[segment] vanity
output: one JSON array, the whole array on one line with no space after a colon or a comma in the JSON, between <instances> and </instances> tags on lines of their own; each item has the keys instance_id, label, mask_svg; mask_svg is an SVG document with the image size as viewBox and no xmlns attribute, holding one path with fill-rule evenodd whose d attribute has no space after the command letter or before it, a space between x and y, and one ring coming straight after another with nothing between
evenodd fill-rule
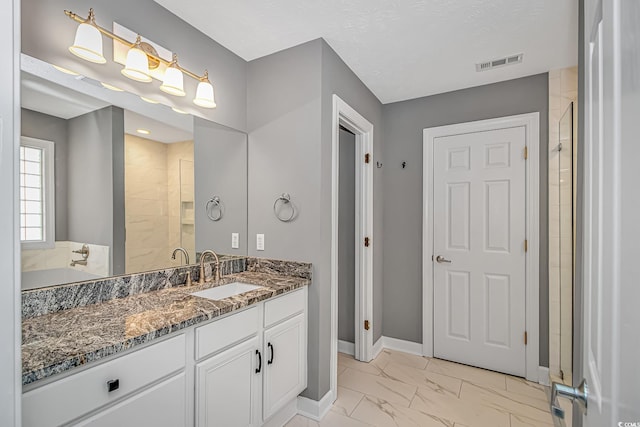
<instances>
[{"instance_id":1,"label":"vanity","mask_svg":"<svg viewBox=\"0 0 640 427\"><path fill-rule=\"evenodd\" d=\"M311 281L311 264L242 257L221 260L222 279L188 287L183 285L188 273L198 280L197 266L187 266L23 292L23 425L31 427L68 425L91 426L241 426L282 425L295 413L297 397L307 386L307 322L308 286ZM54 302L63 295L76 302L74 307L62 309ZM206 265L205 277L211 276L214 263ZM212 292L219 293L208 298L197 296Z\"/></svg>"}]
</instances>

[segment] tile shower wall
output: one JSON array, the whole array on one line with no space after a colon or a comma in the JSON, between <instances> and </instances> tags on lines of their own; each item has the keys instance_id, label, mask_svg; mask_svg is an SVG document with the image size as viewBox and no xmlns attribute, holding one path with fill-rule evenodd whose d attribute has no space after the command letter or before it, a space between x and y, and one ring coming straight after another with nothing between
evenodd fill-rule
<instances>
[{"instance_id":1,"label":"tile shower wall","mask_svg":"<svg viewBox=\"0 0 640 427\"><path fill-rule=\"evenodd\" d=\"M156 269L180 264L180 258L173 261L170 257L174 248L180 245L180 159L187 158L193 161L193 143L190 141L172 144L167 144L126 134L125 139L125 209L126 215L125 224L127 233L126 240L126 273Z\"/></svg>"},{"instance_id":2,"label":"tile shower wall","mask_svg":"<svg viewBox=\"0 0 640 427\"><path fill-rule=\"evenodd\" d=\"M559 156L571 156L572 150L557 151L560 136L559 131L560 120L570 103L574 102L574 153L577 139L577 107L578 73L577 67L549 71L549 340L549 362L550 374L554 377L559 377L562 366L571 366L571 351L561 351L561 338L566 343L570 342L571 336L564 336L567 332L561 333L561 324L569 325L572 321L572 308L568 302L572 301L573 259L572 242L574 231L571 226L572 222L572 184L574 180L568 179L560 179L560 159L564 165L573 163L573 159L559 158Z\"/></svg>"},{"instance_id":3,"label":"tile shower wall","mask_svg":"<svg viewBox=\"0 0 640 427\"><path fill-rule=\"evenodd\" d=\"M169 235L168 239L169 246L173 248L181 246L188 251L190 259L194 263L196 258L195 249L194 193L194 144L192 140L169 144L167 150L168 190ZM172 265L179 263L181 259L176 259Z\"/></svg>"}]
</instances>

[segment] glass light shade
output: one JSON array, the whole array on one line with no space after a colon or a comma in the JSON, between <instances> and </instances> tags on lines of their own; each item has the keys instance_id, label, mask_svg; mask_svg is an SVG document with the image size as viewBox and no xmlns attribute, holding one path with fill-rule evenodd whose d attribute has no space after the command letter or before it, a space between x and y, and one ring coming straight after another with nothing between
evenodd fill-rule
<instances>
[{"instance_id":1,"label":"glass light shade","mask_svg":"<svg viewBox=\"0 0 640 427\"><path fill-rule=\"evenodd\" d=\"M136 81L143 82L151 82L152 78L149 74L149 69L148 58L145 52L135 46L128 50L125 68L121 70L122 74L127 77Z\"/></svg>"},{"instance_id":2,"label":"glass light shade","mask_svg":"<svg viewBox=\"0 0 640 427\"><path fill-rule=\"evenodd\" d=\"M164 76L163 83L160 87L161 90L172 95L177 96L185 96L186 94L184 90L183 81L183 75L182 71L177 68L173 67L168 67L165 72Z\"/></svg>"},{"instance_id":3,"label":"glass light shade","mask_svg":"<svg viewBox=\"0 0 640 427\"><path fill-rule=\"evenodd\" d=\"M214 90L212 84L208 81L200 81L197 87L196 96L193 101L197 105L204 108L215 108L216 106L214 95Z\"/></svg>"},{"instance_id":4,"label":"glass light shade","mask_svg":"<svg viewBox=\"0 0 640 427\"><path fill-rule=\"evenodd\" d=\"M106 60L103 55L102 42L102 36L99 30L95 26L85 23L81 23L77 29L74 44L68 49L71 53L81 58L91 62L101 64L106 63Z\"/></svg>"}]
</instances>

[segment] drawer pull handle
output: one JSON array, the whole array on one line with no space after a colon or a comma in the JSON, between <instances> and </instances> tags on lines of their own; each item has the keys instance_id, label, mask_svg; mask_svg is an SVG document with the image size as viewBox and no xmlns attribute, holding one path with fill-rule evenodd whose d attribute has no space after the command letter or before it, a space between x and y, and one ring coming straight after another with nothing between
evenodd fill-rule
<instances>
[{"instance_id":1,"label":"drawer pull handle","mask_svg":"<svg viewBox=\"0 0 640 427\"><path fill-rule=\"evenodd\" d=\"M259 360L258 364L258 368L255 369L255 373L259 373L261 372L262 360L260 351L256 349L256 353L258 356L258 360Z\"/></svg>"},{"instance_id":2,"label":"drawer pull handle","mask_svg":"<svg viewBox=\"0 0 640 427\"><path fill-rule=\"evenodd\" d=\"M107 385L108 391L109 393L119 389L119 379L114 379L116 380L111 380L107 381Z\"/></svg>"},{"instance_id":3,"label":"drawer pull handle","mask_svg":"<svg viewBox=\"0 0 640 427\"><path fill-rule=\"evenodd\" d=\"M268 343L268 347L270 350L270 360L269 358L268 363L270 366L273 362L274 356L274 349L272 344L270 343Z\"/></svg>"}]
</instances>

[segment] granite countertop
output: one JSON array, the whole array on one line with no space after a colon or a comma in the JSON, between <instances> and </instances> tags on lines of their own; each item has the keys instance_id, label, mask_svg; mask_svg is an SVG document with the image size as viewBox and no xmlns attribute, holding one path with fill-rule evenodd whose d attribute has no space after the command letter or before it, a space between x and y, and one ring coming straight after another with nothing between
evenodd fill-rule
<instances>
[{"instance_id":1,"label":"granite countertop","mask_svg":"<svg viewBox=\"0 0 640 427\"><path fill-rule=\"evenodd\" d=\"M134 295L128 297L51 313L26 319L22 322L22 384L26 385L126 350L171 333L257 303L278 295L309 285L311 280L307 278L281 275L270 272L244 272L224 276L220 282L188 287L180 286ZM210 300L190 295L194 292L235 281L264 286L259 289L221 300Z\"/></svg>"}]
</instances>

